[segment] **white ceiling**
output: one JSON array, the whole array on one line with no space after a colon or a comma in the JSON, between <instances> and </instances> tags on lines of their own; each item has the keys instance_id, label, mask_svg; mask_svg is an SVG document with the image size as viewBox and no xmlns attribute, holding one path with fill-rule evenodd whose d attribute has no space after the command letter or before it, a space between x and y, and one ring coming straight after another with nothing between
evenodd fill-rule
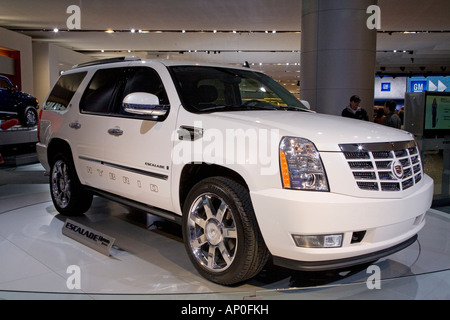
<instances>
[{"instance_id":1,"label":"white ceiling","mask_svg":"<svg viewBox=\"0 0 450 320\"><path fill-rule=\"evenodd\" d=\"M247 60L253 68L264 71L291 87L293 91L300 72L301 30L301 0L130 0L126 1L104 0L0 0L0 26L32 36L34 41L49 41L94 57L106 57L128 55L196 60L210 60L225 63L242 64ZM386 67L388 72L400 72L399 66L406 66L406 71L419 72L421 66L438 73L443 66L450 72L450 0L377 0L381 10L382 28L378 34L377 49L377 65ZM81 7L81 30L67 32L66 22L70 15L66 11L71 4ZM398 31L432 31L428 33L405 34ZM393 53L392 50L412 50L414 54L406 53ZM137 33L139 29L164 32ZM112 34L104 33L108 29L117 30ZM52 30L56 28L61 29L58 33L43 30ZM136 33L131 33L130 29L135 29ZM395 31L391 35L387 31Z\"/></svg>"}]
</instances>

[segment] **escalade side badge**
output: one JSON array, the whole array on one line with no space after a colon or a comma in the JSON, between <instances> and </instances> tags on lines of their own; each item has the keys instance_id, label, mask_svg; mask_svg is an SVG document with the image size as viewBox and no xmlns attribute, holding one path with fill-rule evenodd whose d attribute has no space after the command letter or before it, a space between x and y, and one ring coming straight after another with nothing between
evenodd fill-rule
<instances>
[{"instance_id":1,"label":"escalade side badge","mask_svg":"<svg viewBox=\"0 0 450 320\"><path fill-rule=\"evenodd\" d=\"M178 133L179 140L195 141L203 137L203 128L200 128L188 126L180 126L179 130L177 131Z\"/></svg>"}]
</instances>

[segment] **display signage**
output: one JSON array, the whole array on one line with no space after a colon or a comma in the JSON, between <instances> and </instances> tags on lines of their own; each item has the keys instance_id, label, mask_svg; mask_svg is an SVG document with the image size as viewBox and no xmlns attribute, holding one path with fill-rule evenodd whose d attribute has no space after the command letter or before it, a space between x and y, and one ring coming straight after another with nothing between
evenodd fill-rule
<instances>
[{"instance_id":1,"label":"display signage","mask_svg":"<svg viewBox=\"0 0 450 320\"><path fill-rule=\"evenodd\" d=\"M411 81L410 84L410 88L409 92L422 92L427 91L427 81Z\"/></svg>"},{"instance_id":2,"label":"display signage","mask_svg":"<svg viewBox=\"0 0 450 320\"><path fill-rule=\"evenodd\" d=\"M62 233L67 236L99 252L108 256L110 255L110 251L115 240L115 239L98 231L83 225L79 223L69 219L67 219L62 229Z\"/></svg>"},{"instance_id":3,"label":"display signage","mask_svg":"<svg viewBox=\"0 0 450 320\"><path fill-rule=\"evenodd\" d=\"M433 92L450 92L450 77L442 76L432 76L426 77L419 76L421 77L413 77L408 79L408 84L407 88L408 92L426 92L424 91Z\"/></svg>"},{"instance_id":4,"label":"display signage","mask_svg":"<svg viewBox=\"0 0 450 320\"><path fill-rule=\"evenodd\" d=\"M375 100L383 100L381 101L390 100L400 100L404 99L405 91L407 83L406 77L393 77L386 76L382 77L375 77L375 87L374 94Z\"/></svg>"},{"instance_id":5,"label":"display signage","mask_svg":"<svg viewBox=\"0 0 450 320\"><path fill-rule=\"evenodd\" d=\"M450 95L442 93L441 94L428 92L426 96L425 111L425 119L424 130L429 133L431 133L434 131L439 132L443 134L450 134Z\"/></svg>"},{"instance_id":6,"label":"display signage","mask_svg":"<svg viewBox=\"0 0 450 320\"><path fill-rule=\"evenodd\" d=\"M391 83L389 82L385 83L382 83L381 86L381 91L386 92L390 92L391 90Z\"/></svg>"}]
</instances>

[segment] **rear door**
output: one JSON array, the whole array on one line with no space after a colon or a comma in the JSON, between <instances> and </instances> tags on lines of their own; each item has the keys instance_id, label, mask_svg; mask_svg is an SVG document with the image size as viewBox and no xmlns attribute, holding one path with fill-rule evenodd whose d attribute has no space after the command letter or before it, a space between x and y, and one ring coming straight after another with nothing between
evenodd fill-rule
<instances>
[{"instance_id":1,"label":"rear door","mask_svg":"<svg viewBox=\"0 0 450 320\"><path fill-rule=\"evenodd\" d=\"M124 67L116 68L110 67L96 70L85 90L79 102L80 111L71 113L68 125L71 131L71 135L70 139L76 150L74 154L77 172L82 183L89 186L103 190L110 191L110 182L108 178L109 171L105 169L104 163L105 159L104 153L106 140L109 138L108 133L111 110L115 96L120 87L125 69Z\"/></svg>"}]
</instances>

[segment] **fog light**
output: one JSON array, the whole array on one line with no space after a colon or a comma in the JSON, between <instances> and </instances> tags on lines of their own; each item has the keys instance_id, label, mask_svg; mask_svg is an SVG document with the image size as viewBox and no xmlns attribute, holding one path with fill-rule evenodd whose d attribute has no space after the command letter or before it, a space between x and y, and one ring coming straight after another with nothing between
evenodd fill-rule
<instances>
[{"instance_id":1,"label":"fog light","mask_svg":"<svg viewBox=\"0 0 450 320\"><path fill-rule=\"evenodd\" d=\"M298 247L313 248L337 248L342 246L342 242L343 234L335 234L331 235L310 235L306 236L298 235L293 235L293 239Z\"/></svg>"}]
</instances>

